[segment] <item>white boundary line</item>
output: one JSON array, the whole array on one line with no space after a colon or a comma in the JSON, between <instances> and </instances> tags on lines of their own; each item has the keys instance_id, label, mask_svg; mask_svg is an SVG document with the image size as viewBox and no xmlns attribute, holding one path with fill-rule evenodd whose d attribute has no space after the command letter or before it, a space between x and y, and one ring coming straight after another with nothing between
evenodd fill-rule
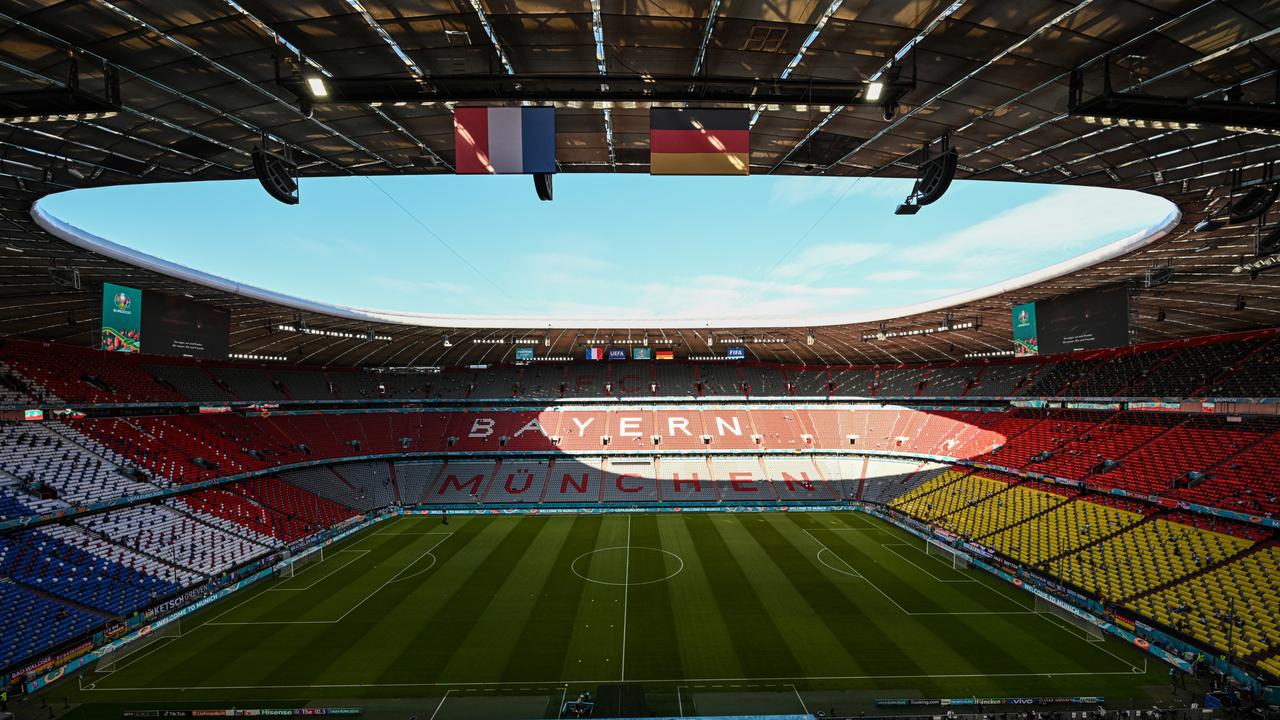
<instances>
[{"instance_id":1,"label":"white boundary line","mask_svg":"<svg viewBox=\"0 0 1280 720\"><path fill-rule=\"evenodd\" d=\"M632 516L628 513L627 518L626 559L624 574L624 587L622 631L621 674L620 681L625 681L626 642L627 638L627 626L629 591L629 578L631 527Z\"/></svg>"},{"instance_id":2,"label":"white boundary line","mask_svg":"<svg viewBox=\"0 0 1280 720\"><path fill-rule=\"evenodd\" d=\"M257 621L231 622L214 622L215 618L201 625L218 626L234 626L257 625L271 626L286 625L335 624L340 622L384 588L393 583L414 577L435 566L436 558L431 552L450 537L453 533L431 533L443 535L442 538L407 564L391 578L380 585L336 619L330 620ZM432 564L416 573L402 578L401 575L426 556L432 556Z\"/></svg>"},{"instance_id":3,"label":"white boundary line","mask_svg":"<svg viewBox=\"0 0 1280 720\"><path fill-rule=\"evenodd\" d=\"M894 546L898 546L915 548L916 546L909 543L902 542L900 543L880 543L881 547L891 552L906 562L922 571L938 582L945 583L977 583L977 579L971 578L947 579L938 576L928 569L920 565L906 556L893 549ZM935 557L931 556L926 555L926 557Z\"/></svg>"},{"instance_id":4,"label":"white boundary line","mask_svg":"<svg viewBox=\"0 0 1280 720\"><path fill-rule=\"evenodd\" d=\"M803 699L798 690L794 684L789 684L791 688L795 694L797 699L800 703L805 715L810 715L809 711L806 704Z\"/></svg>"},{"instance_id":5,"label":"white boundary line","mask_svg":"<svg viewBox=\"0 0 1280 720\"><path fill-rule=\"evenodd\" d=\"M120 658L115 659L117 664L109 671L98 671L95 664L94 669L86 674L93 675L101 675L94 682L105 679L114 673L138 661L150 654L171 644L173 640L179 639L181 635L164 637L149 646L144 645L130 653L126 653ZM150 647L146 652L138 653ZM120 664L122 660L126 662Z\"/></svg>"},{"instance_id":6,"label":"white boundary line","mask_svg":"<svg viewBox=\"0 0 1280 720\"><path fill-rule=\"evenodd\" d=\"M497 687L548 684L557 686L579 684L587 685L615 683L616 679L534 680L497 682L413 683L381 683L266 685L184 686L166 686L95 688L91 692L200 691L303 689L415 688L444 687ZM654 678L632 679L633 683L668 684L684 683L777 682L839 681L848 680L908 680L931 679L1071 677L1128 676L1134 674L1133 670L1091 671L1000 673L878 675L736 678Z\"/></svg>"},{"instance_id":7,"label":"white boundary line","mask_svg":"<svg viewBox=\"0 0 1280 720\"><path fill-rule=\"evenodd\" d=\"M371 552L370 550L362 550L346 549L333 554L353 554L357 556L339 565L329 572L321 576L308 585L300 587L275 587L269 588L264 592L293 592L310 589L320 582L364 556ZM291 579L296 578L299 573L295 573ZM314 566L318 567L321 563L316 563ZM308 568L304 568L303 573Z\"/></svg>"},{"instance_id":8,"label":"white boundary line","mask_svg":"<svg viewBox=\"0 0 1280 720\"><path fill-rule=\"evenodd\" d=\"M819 563L831 570L863 580L905 614L909 616L940 616L983 615L1001 616L1010 615L1036 615L1041 614L1033 610L995 611L965 611L917 612L908 610L871 580L854 569L853 566L832 550L813 534L809 529L805 528L803 532L820 545L821 549L815 556ZM850 572L846 572L834 567L822 560L819 555L824 551L837 559L848 568Z\"/></svg>"},{"instance_id":9,"label":"white boundary line","mask_svg":"<svg viewBox=\"0 0 1280 720\"><path fill-rule=\"evenodd\" d=\"M450 689L445 692L440 701L431 715L429 720L434 720L442 707L449 696L454 690Z\"/></svg>"}]
</instances>

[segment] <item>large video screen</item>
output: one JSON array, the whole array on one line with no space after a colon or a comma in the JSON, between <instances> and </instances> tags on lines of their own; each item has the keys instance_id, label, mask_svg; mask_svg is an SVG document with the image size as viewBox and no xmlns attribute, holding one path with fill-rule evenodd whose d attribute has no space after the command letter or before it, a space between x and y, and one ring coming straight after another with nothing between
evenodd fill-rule
<instances>
[{"instance_id":1,"label":"large video screen","mask_svg":"<svg viewBox=\"0 0 1280 720\"><path fill-rule=\"evenodd\" d=\"M1082 291L1036 303L1034 313L1039 345L1039 353L1045 355L1066 352L1124 346L1129 344L1129 290L1124 284Z\"/></svg>"},{"instance_id":2,"label":"large video screen","mask_svg":"<svg viewBox=\"0 0 1280 720\"><path fill-rule=\"evenodd\" d=\"M147 293L142 314L142 337L146 339L142 350L147 353L189 357L223 359L227 357L229 349L229 312L177 297L155 293Z\"/></svg>"},{"instance_id":3,"label":"large video screen","mask_svg":"<svg viewBox=\"0 0 1280 720\"><path fill-rule=\"evenodd\" d=\"M142 294L140 290L110 283L103 283L102 298L102 317L100 349L113 352L141 353L141 334Z\"/></svg>"}]
</instances>

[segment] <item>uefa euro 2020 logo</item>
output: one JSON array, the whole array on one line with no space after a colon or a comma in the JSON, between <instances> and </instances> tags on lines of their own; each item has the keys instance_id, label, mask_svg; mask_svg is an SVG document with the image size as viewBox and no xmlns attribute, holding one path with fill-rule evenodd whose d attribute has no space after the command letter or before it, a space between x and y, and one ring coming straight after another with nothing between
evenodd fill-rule
<instances>
[{"instance_id":1,"label":"uefa euro 2020 logo","mask_svg":"<svg viewBox=\"0 0 1280 720\"><path fill-rule=\"evenodd\" d=\"M125 292L119 292L114 297L114 305L116 310L123 313L128 313L131 307L132 302L130 297Z\"/></svg>"},{"instance_id":2,"label":"uefa euro 2020 logo","mask_svg":"<svg viewBox=\"0 0 1280 720\"><path fill-rule=\"evenodd\" d=\"M1023 328L1029 324L1029 314L1025 309L1021 309L1018 315L1018 325Z\"/></svg>"}]
</instances>

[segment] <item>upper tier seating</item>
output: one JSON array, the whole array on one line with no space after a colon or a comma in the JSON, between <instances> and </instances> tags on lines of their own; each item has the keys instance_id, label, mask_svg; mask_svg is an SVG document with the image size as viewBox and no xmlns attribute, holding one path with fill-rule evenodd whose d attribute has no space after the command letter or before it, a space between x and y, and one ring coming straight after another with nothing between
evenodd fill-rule
<instances>
[{"instance_id":1,"label":"upper tier seating","mask_svg":"<svg viewBox=\"0 0 1280 720\"><path fill-rule=\"evenodd\" d=\"M237 399L226 385L222 384L201 367L192 365L160 364L151 363L145 366L150 373L163 383L175 389L189 400L201 402L224 402Z\"/></svg>"},{"instance_id":2,"label":"upper tier seating","mask_svg":"<svg viewBox=\"0 0 1280 720\"><path fill-rule=\"evenodd\" d=\"M922 397L960 397L973 384L981 369L973 366L961 366L957 367L936 367L929 370L925 384L918 394Z\"/></svg>"},{"instance_id":3,"label":"upper tier seating","mask_svg":"<svg viewBox=\"0 0 1280 720\"><path fill-rule=\"evenodd\" d=\"M1248 362L1238 361L1233 370L1220 378L1208 394L1223 397L1280 397L1280 340L1273 339L1259 349L1244 356Z\"/></svg>"},{"instance_id":4,"label":"upper tier seating","mask_svg":"<svg viewBox=\"0 0 1280 720\"><path fill-rule=\"evenodd\" d=\"M180 393L159 383L141 367L138 357L109 355L96 351L58 346L43 346L32 343L10 343L0 350L0 360L7 364L13 372L28 380L27 386L44 400L89 403L156 402L180 401L184 399Z\"/></svg>"}]
</instances>

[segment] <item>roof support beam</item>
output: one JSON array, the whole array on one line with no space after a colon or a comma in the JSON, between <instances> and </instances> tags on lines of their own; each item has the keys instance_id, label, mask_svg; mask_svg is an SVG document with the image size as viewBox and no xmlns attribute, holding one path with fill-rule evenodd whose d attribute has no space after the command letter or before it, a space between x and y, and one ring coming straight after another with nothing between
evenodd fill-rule
<instances>
[{"instance_id":1,"label":"roof support beam","mask_svg":"<svg viewBox=\"0 0 1280 720\"><path fill-rule=\"evenodd\" d=\"M887 60L868 78L868 82L875 82L880 80L895 64L899 62L943 22L963 6L968 0L954 0L920 30L913 38L906 43ZM775 172L782 165L800 148L832 120L846 109L846 105L840 105L833 109L826 115L770 169L770 173Z\"/></svg>"},{"instance_id":2,"label":"roof support beam","mask_svg":"<svg viewBox=\"0 0 1280 720\"><path fill-rule=\"evenodd\" d=\"M827 7L819 17L810 33L780 75L778 79L787 80L802 60L811 46L817 39L828 23L830 19L840 7L844 0L830 0ZM759 107L753 114L750 121L750 127L754 127L764 111L763 107Z\"/></svg>"},{"instance_id":3,"label":"roof support beam","mask_svg":"<svg viewBox=\"0 0 1280 720\"><path fill-rule=\"evenodd\" d=\"M345 0L346 4L353 9L388 47L413 77L420 80L425 78L425 74L416 63L391 36L381 24L367 11L359 0Z\"/></svg>"},{"instance_id":4,"label":"roof support beam","mask_svg":"<svg viewBox=\"0 0 1280 720\"><path fill-rule=\"evenodd\" d=\"M508 75L514 75L515 71L484 10L480 0L469 0L470 4L476 13L479 21L495 52L504 71Z\"/></svg>"},{"instance_id":5,"label":"roof support beam","mask_svg":"<svg viewBox=\"0 0 1280 720\"><path fill-rule=\"evenodd\" d=\"M861 144L830 165L823 169L823 173L829 171L831 167L846 162L861 150L887 134L915 115L920 111L932 105L984 71L1019 49L1049 29L1067 20L1091 4L1095 0L1083 0L1064 11L994 56L982 65L962 77L936 94L925 102L917 104L909 111L900 115L881 129L865 142Z\"/></svg>"},{"instance_id":6,"label":"roof support beam","mask_svg":"<svg viewBox=\"0 0 1280 720\"><path fill-rule=\"evenodd\" d=\"M692 74L695 78L703 72L706 53L708 47L716 24L721 3L721 0L712 0L708 13L702 36L692 69Z\"/></svg>"},{"instance_id":7,"label":"roof support beam","mask_svg":"<svg viewBox=\"0 0 1280 720\"><path fill-rule=\"evenodd\" d=\"M301 50L278 33L267 24L250 13L234 0L223 0L226 4L234 9L266 35L278 43L306 64L328 78L334 77L331 73L314 60L306 56ZM437 164L452 170L452 166L400 123L385 113L381 108L370 108L370 110L416 146ZM376 22L366 14L366 22ZM417 66L413 65L410 70L411 74Z\"/></svg>"},{"instance_id":8,"label":"roof support beam","mask_svg":"<svg viewBox=\"0 0 1280 720\"><path fill-rule=\"evenodd\" d=\"M591 0L592 16L592 25L598 74L603 78L607 75L607 68L603 27L601 9L601 0ZM610 166L616 166L616 153L614 143L612 117L612 110L608 107L603 108L604 116L605 133ZM607 83L602 82L600 88L603 92L610 88Z\"/></svg>"},{"instance_id":9,"label":"roof support beam","mask_svg":"<svg viewBox=\"0 0 1280 720\"><path fill-rule=\"evenodd\" d=\"M159 38L169 45L178 48L249 88L273 102L290 109L301 118L307 117L298 108L266 89L261 85L246 78L228 67L205 55L195 48L159 29L108 0L94 0L98 5L125 19ZM364 153L393 168L397 166L361 144L338 131L334 128L314 118L306 118L316 125L356 150ZM339 170L346 170L335 163L329 163ZM283 142L289 143L287 139L278 138Z\"/></svg>"},{"instance_id":10,"label":"roof support beam","mask_svg":"<svg viewBox=\"0 0 1280 720\"><path fill-rule=\"evenodd\" d=\"M1087 65L1097 62L1132 45L1179 23L1201 10L1216 5L1217 0L1209 0L1202 4L1130 39L1122 44L1092 58L1081 65ZM1038 85L1030 90L1020 94L981 114L955 130L953 134L960 134L978 122L989 117L1050 87L1067 79L1071 72L1064 72ZM1058 121L1067 116L1064 114L1015 133L963 155L962 159L998 146L1022 135ZM1207 58L1205 57L1191 63L1199 62ZM1183 65L1184 69L1191 65Z\"/></svg>"}]
</instances>

